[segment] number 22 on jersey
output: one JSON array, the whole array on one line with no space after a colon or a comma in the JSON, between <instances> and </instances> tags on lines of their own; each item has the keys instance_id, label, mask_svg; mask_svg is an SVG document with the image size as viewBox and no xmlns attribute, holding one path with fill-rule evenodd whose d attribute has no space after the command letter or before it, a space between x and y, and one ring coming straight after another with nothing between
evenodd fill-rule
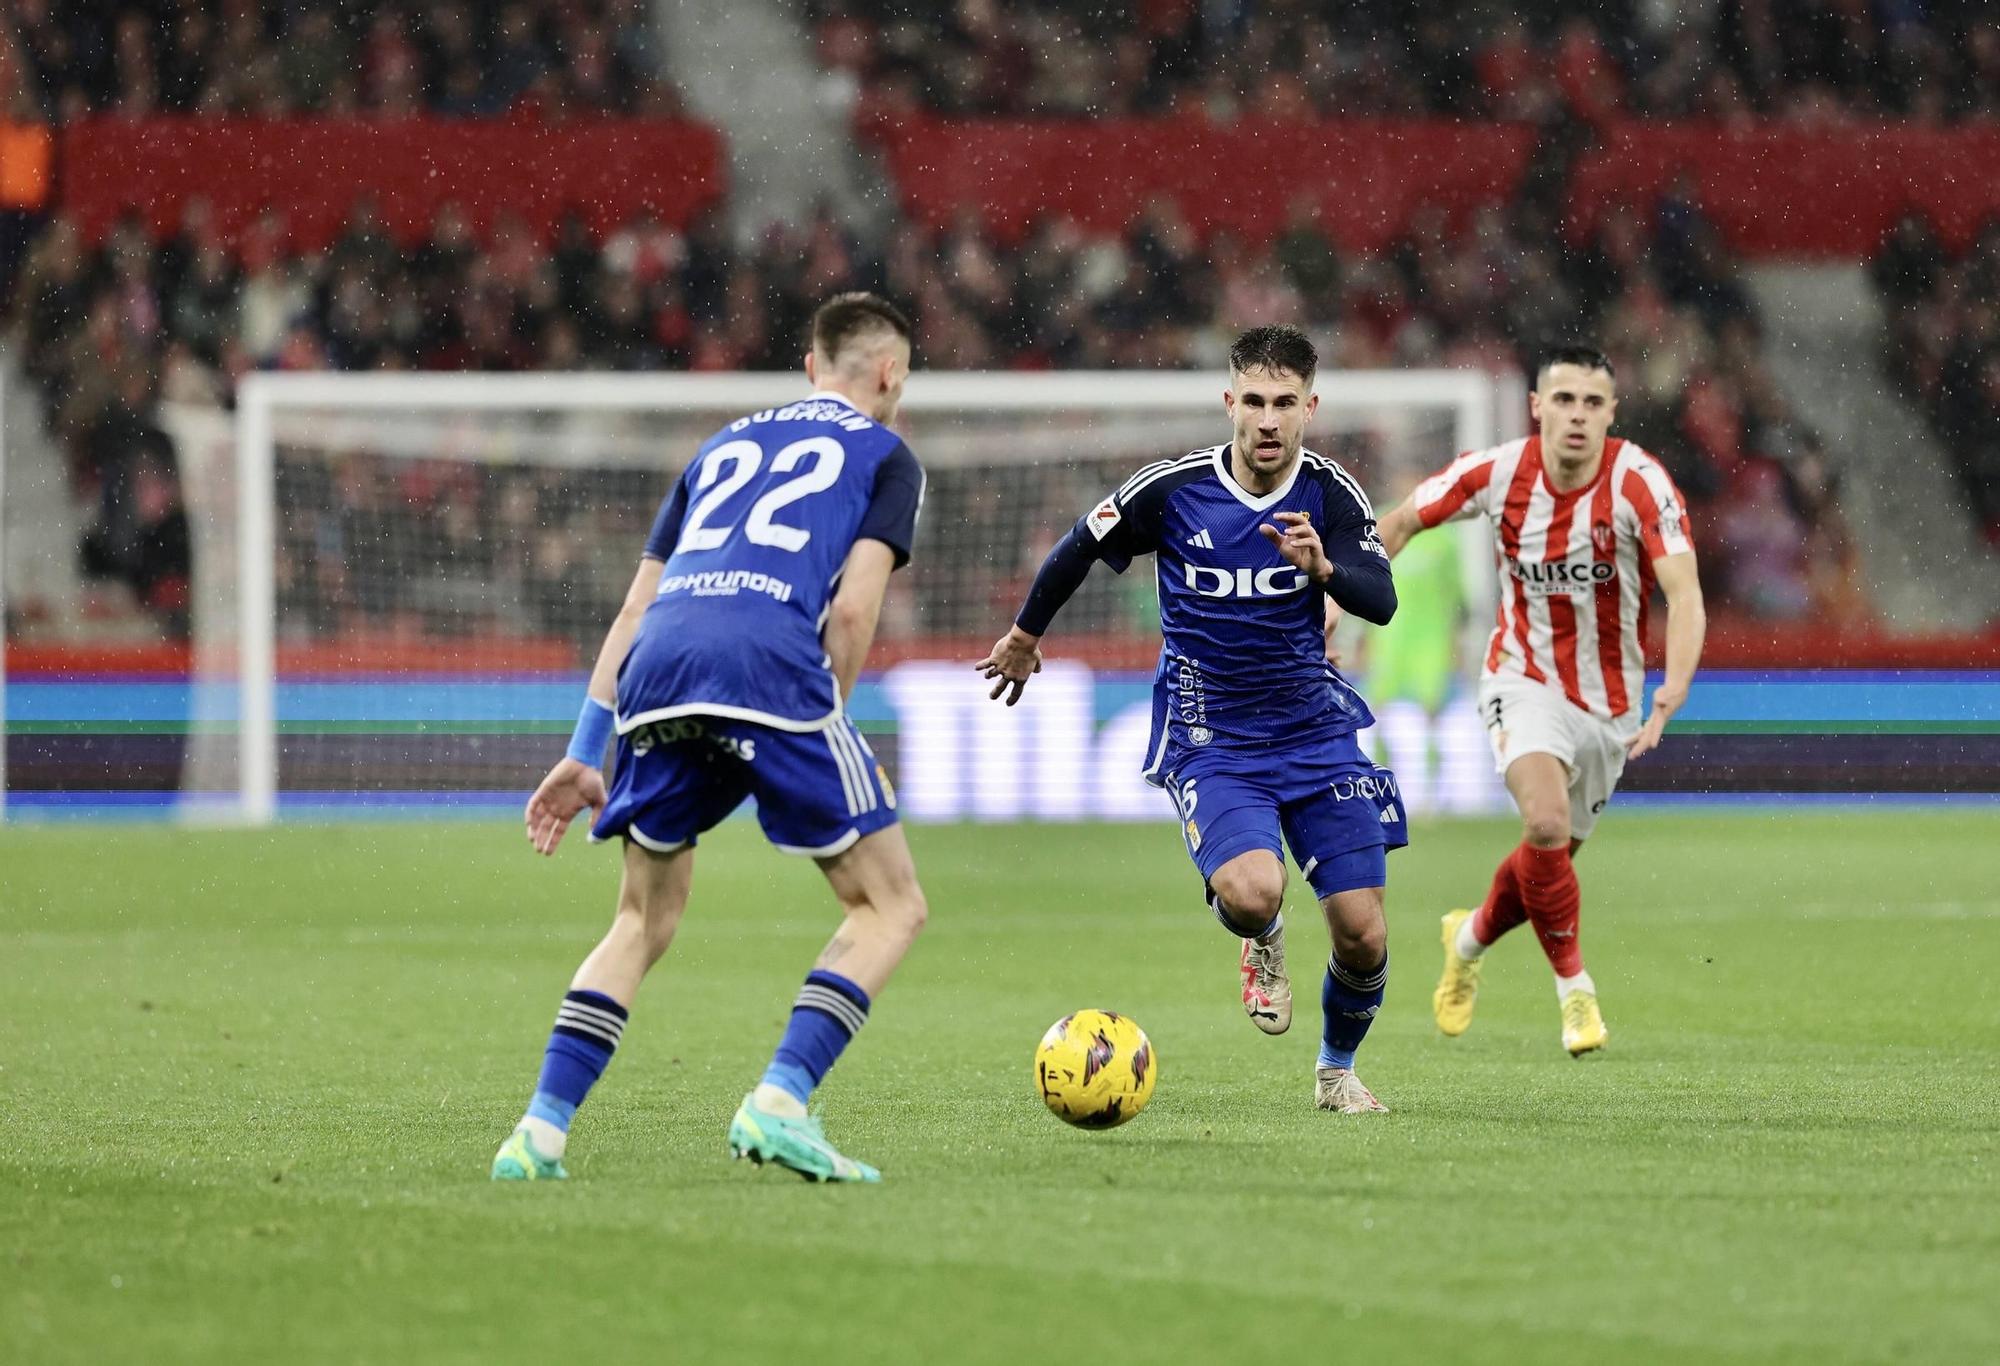
<instances>
[{"instance_id":1,"label":"number 22 on jersey","mask_svg":"<svg viewBox=\"0 0 2000 1366\"><path fill-rule=\"evenodd\" d=\"M740 524L745 540L796 554L811 540L811 530L777 521L778 514L790 504L834 486L846 461L843 447L831 437L815 435L780 448L769 464L772 476L800 471L762 491ZM735 522L710 526L710 521L724 512L726 504L756 478L763 466L764 451L757 442L745 439L723 443L705 457L693 485L700 495L689 510L674 553L713 550L725 545L740 525ZM813 462L801 471L798 467L810 458Z\"/></svg>"}]
</instances>

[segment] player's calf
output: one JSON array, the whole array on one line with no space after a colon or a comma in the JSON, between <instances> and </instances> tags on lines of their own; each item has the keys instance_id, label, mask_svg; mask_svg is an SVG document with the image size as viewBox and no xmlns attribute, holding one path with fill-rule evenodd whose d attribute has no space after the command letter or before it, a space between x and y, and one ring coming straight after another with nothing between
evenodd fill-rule
<instances>
[{"instance_id":1,"label":"player's calf","mask_svg":"<svg viewBox=\"0 0 2000 1366\"><path fill-rule=\"evenodd\" d=\"M1322 1037L1317 1063L1322 1083L1331 1074L1351 1074L1357 1049L1362 1045L1384 1001L1388 969L1383 889L1379 880L1386 868L1382 848L1356 851L1333 862L1337 873L1344 865L1347 875L1330 878L1321 903L1334 946L1322 983ZM1340 885L1350 877L1368 877L1363 886ZM1354 1111L1344 1103L1324 1107Z\"/></svg>"}]
</instances>

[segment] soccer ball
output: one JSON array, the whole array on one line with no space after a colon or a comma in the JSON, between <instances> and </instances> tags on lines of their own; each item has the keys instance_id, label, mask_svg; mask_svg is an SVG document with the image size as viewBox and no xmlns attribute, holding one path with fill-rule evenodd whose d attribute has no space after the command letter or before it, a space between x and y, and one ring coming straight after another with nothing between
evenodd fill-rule
<instances>
[{"instance_id":1,"label":"soccer ball","mask_svg":"<svg viewBox=\"0 0 2000 1366\"><path fill-rule=\"evenodd\" d=\"M1075 1126L1094 1129L1112 1128L1131 1119L1145 1107L1154 1092L1159 1063L1145 1032L1130 1018L1108 1011L1086 1009L1064 1017L1048 1028L1035 1053L1035 1082L1043 1101L1056 1116Z\"/></svg>"}]
</instances>

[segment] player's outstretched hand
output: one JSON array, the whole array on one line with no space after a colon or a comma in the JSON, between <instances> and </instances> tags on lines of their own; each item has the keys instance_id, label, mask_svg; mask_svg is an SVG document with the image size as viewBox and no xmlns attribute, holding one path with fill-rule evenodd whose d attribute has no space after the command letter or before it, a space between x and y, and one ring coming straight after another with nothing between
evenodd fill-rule
<instances>
[{"instance_id":1,"label":"player's outstretched hand","mask_svg":"<svg viewBox=\"0 0 2000 1366\"><path fill-rule=\"evenodd\" d=\"M987 657L974 666L987 680L996 680L989 697L996 700L1007 692L1006 705L1013 706L1018 702L1031 676L1041 671L1042 661L1037 638L1015 626L997 641Z\"/></svg>"},{"instance_id":2,"label":"player's outstretched hand","mask_svg":"<svg viewBox=\"0 0 2000 1366\"><path fill-rule=\"evenodd\" d=\"M565 755L542 781L528 803L524 815L527 837L539 853L552 856L573 819L586 808L594 815L604 807L607 797L603 774L598 770Z\"/></svg>"},{"instance_id":3,"label":"player's outstretched hand","mask_svg":"<svg viewBox=\"0 0 2000 1366\"><path fill-rule=\"evenodd\" d=\"M1685 689L1675 691L1664 685L1655 691L1652 711L1644 724L1627 745L1628 760L1635 760L1657 747L1672 716L1686 700Z\"/></svg>"},{"instance_id":4,"label":"player's outstretched hand","mask_svg":"<svg viewBox=\"0 0 2000 1366\"><path fill-rule=\"evenodd\" d=\"M1284 524L1283 532L1269 524L1260 524L1259 531L1274 544L1287 562L1319 582L1324 582L1333 573L1333 565L1326 555L1318 534L1311 524L1310 515L1303 512L1284 511L1274 514L1274 520Z\"/></svg>"}]
</instances>

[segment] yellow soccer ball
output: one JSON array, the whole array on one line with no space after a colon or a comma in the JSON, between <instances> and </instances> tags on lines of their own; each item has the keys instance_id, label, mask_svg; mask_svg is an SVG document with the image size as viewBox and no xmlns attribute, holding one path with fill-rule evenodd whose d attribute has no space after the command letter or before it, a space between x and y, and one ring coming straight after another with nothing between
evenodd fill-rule
<instances>
[{"instance_id":1,"label":"yellow soccer ball","mask_svg":"<svg viewBox=\"0 0 2000 1366\"><path fill-rule=\"evenodd\" d=\"M1135 1117L1149 1102L1156 1084L1159 1063L1145 1032L1130 1018L1109 1011L1086 1009L1064 1017L1049 1028L1035 1052L1035 1084L1048 1109L1067 1123L1084 1128L1099 1129L1115 1127Z\"/></svg>"}]
</instances>

